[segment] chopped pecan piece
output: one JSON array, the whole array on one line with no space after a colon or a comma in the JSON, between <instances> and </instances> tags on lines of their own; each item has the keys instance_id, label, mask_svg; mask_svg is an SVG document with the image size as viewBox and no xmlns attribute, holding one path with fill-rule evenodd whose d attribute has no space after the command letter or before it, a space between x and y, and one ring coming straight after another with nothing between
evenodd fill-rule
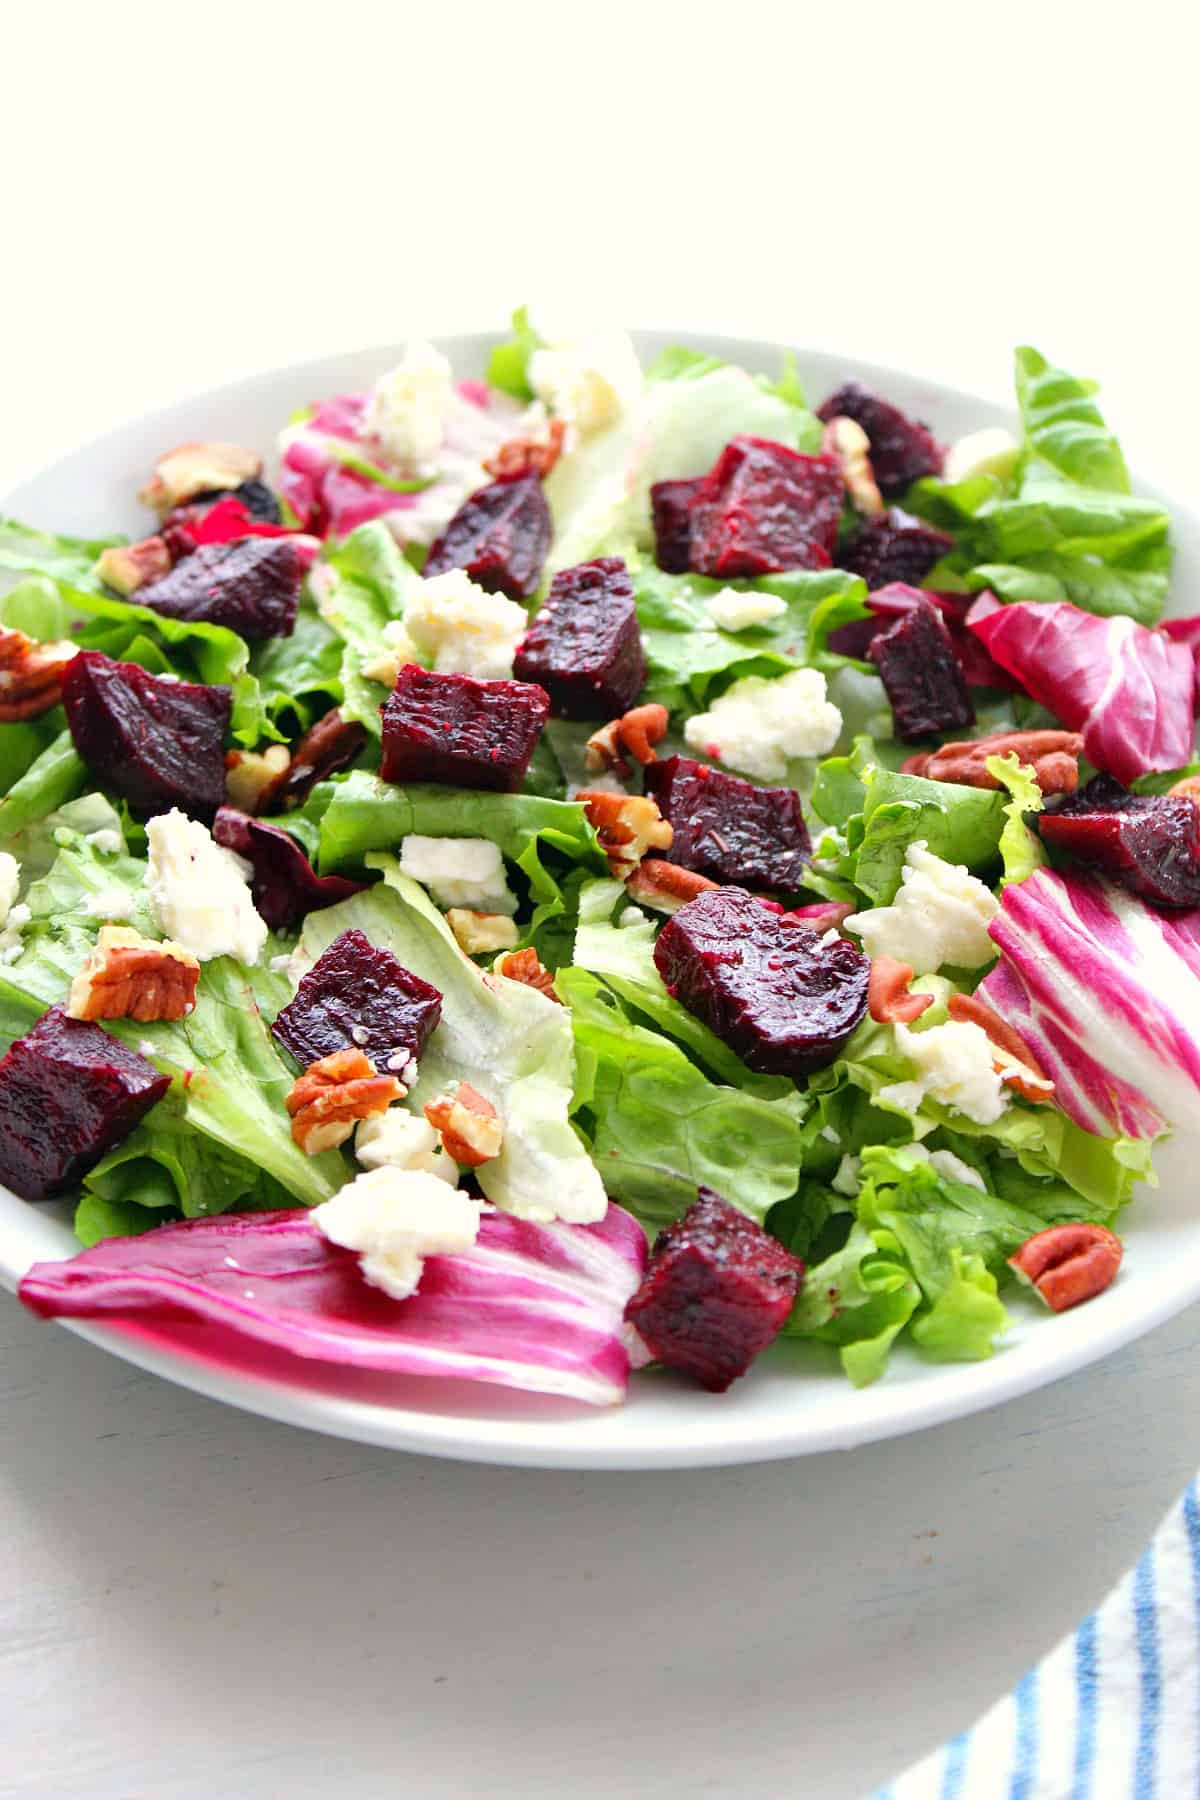
<instances>
[{"instance_id":1,"label":"chopped pecan piece","mask_svg":"<svg viewBox=\"0 0 1200 1800\"><path fill-rule=\"evenodd\" d=\"M334 708L317 720L303 735L294 747L290 766L277 794L271 798L287 809L300 805L316 783L347 767L359 753L367 741L367 732L360 723L344 719L340 709Z\"/></svg>"},{"instance_id":2,"label":"chopped pecan piece","mask_svg":"<svg viewBox=\"0 0 1200 1800\"><path fill-rule=\"evenodd\" d=\"M519 938L519 931L513 919L503 914L488 913L462 908L450 908L446 914L446 919L461 949L470 956L514 948Z\"/></svg>"},{"instance_id":3,"label":"chopped pecan piece","mask_svg":"<svg viewBox=\"0 0 1200 1800\"><path fill-rule=\"evenodd\" d=\"M835 457L840 465L849 498L856 511L863 516L880 515L885 511L885 504L876 481L870 457L870 439L857 421L845 416L835 416L827 422L823 436L822 449L823 455Z\"/></svg>"},{"instance_id":4,"label":"chopped pecan piece","mask_svg":"<svg viewBox=\"0 0 1200 1800\"><path fill-rule=\"evenodd\" d=\"M349 1138L359 1120L383 1114L394 1101L404 1098L407 1090L393 1074L378 1075L372 1062L360 1048L340 1050L315 1062L296 1081L284 1102L292 1119L292 1138L310 1156L338 1146Z\"/></svg>"},{"instance_id":5,"label":"chopped pecan piece","mask_svg":"<svg viewBox=\"0 0 1200 1800\"><path fill-rule=\"evenodd\" d=\"M441 1134L444 1150L460 1165L476 1167L499 1156L503 1142L503 1126L495 1107L467 1082L460 1082L454 1091L440 1095L424 1106L425 1119Z\"/></svg>"},{"instance_id":6,"label":"chopped pecan piece","mask_svg":"<svg viewBox=\"0 0 1200 1800\"><path fill-rule=\"evenodd\" d=\"M542 433L508 439L482 466L497 480L510 480L529 475L544 479L554 467L563 451L566 432L565 420L551 419Z\"/></svg>"},{"instance_id":7,"label":"chopped pecan piece","mask_svg":"<svg viewBox=\"0 0 1200 1800\"><path fill-rule=\"evenodd\" d=\"M152 478L138 493L138 499L163 514L201 494L231 490L262 475L263 462L257 453L237 445L220 442L193 442L176 447L159 460Z\"/></svg>"},{"instance_id":8,"label":"chopped pecan piece","mask_svg":"<svg viewBox=\"0 0 1200 1800\"><path fill-rule=\"evenodd\" d=\"M579 790L574 797L584 806L614 876L626 880L649 850L667 850L673 841L673 828L663 818L656 802L648 796L631 796L594 790Z\"/></svg>"},{"instance_id":9,"label":"chopped pecan piece","mask_svg":"<svg viewBox=\"0 0 1200 1800\"><path fill-rule=\"evenodd\" d=\"M1084 744L1081 734L1049 729L999 733L983 738L949 743L932 752L920 752L905 760L902 771L932 780L995 790L1002 785L986 767L988 757L1016 754L1020 762L1031 767L1043 795L1074 792L1078 785L1078 762Z\"/></svg>"},{"instance_id":10,"label":"chopped pecan piece","mask_svg":"<svg viewBox=\"0 0 1200 1800\"><path fill-rule=\"evenodd\" d=\"M1193 775L1183 778L1174 784L1168 791L1170 797L1190 799L1200 805L1200 775Z\"/></svg>"},{"instance_id":11,"label":"chopped pecan piece","mask_svg":"<svg viewBox=\"0 0 1200 1800\"><path fill-rule=\"evenodd\" d=\"M225 756L226 792L230 804L245 813L254 815L267 810L273 802L280 786L290 767L291 754L283 744L272 744L263 752L230 750Z\"/></svg>"},{"instance_id":12,"label":"chopped pecan piece","mask_svg":"<svg viewBox=\"0 0 1200 1800\"><path fill-rule=\"evenodd\" d=\"M1106 1228L1090 1223L1070 1223L1049 1228L1028 1239L1008 1261L1011 1267L1032 1284L1053 1311L1061 1312L1097 1296L1111 1285L1122 1262L1123 1246L1120 1238Z\"/></svg>"},{"instance_id":13,"label":"chopped pecan piece","mask_svg":"<svg viewBox=\"0 0 1200 1800\"><path fill-rule=\"evenodd\" d=\"M167 574L172 566L171 554L164 537L154 535L133 544L110 547L102 552L93 568L96 576L109 587L127 597L140 587Z\"/></svg>"},{"instance_id":14,"label":"chopped pecan piece","mask_svg":"<svg viewBox=\"0 0 1200 1800\"><path fill-rule=\"evenodd\" d=\"M619 718L610 721L590 736L586 745L585 766L591 772L614 770L623 777L631 772L623 753L627 751L643 767L657 761L655 746L666 736L669 720L667 708L655 702L631 709Z\"/></svg>"},{"instance_id":15,"label":"chopped pecan piece","mask_svg":"<svg viewBox=\"0 0 1200 1800\"><path fill-rule=\"evenodd\" d=\"M919 995L908 992L914 973L913 967L890 956L882 955L871 959L868 983L868 1010L871 1018L877 1022L911 1024L932 1004L934 997L929 994Z\"/></svg>"},{"instance_id":16,"label":"chopped pecan piece","mask_svg":"<svg viewBox=\"0 0 1200 1800\"><path fill-rule=\"evenodd\" d=\"M703 875L658 857L648 857L641 861L626 883L627 891L633 900L661 913L672 914L699 894L716 888L719 884Z\"/></svg>"},{"instance_id":17,"label":"chopped pecan piece","mask_svg":"<svg viewBox=\"0 0 1200 1800\"><path fill-rule=\"evenodd\" d=\"M61 679L66 666L78 653L77 646L67 641L39 643L17 630L0 629L0 722L10 723L39 716L61 703Z\"/></svg>"},{"instance_id":18,"label":"chopped pecan piece","mask_svg":"<svg viewBox=\"0 0 1200 1800\"><path fill-rule=\"evenodd\" d=\"M1017 1033L989 1005L972 995L953 994L947 1002L951 1020L978 1024L991 1041L994 1067L1003 1082L1024 1098L1037 1104L1052 1101L1055 1089L1053 1081L1048 1078Z\"/></svg>"},{"instance_id":19,"label":"chopped pecan piece","mask_svg":"<svg viewBox=\"0 0 1200 1800\"><path fill-rule=\"evenodd\" d=\"M497 966L498 972L508 979L532 987L556 1003L561 1004L555 990L553 974L542 965L535 949L527 947L501 958Z\"/></svg>"},{"instance_id":20,"label":"chopped pecan piece","mask_svg":"<svg viewBox=\"0 0 1200 1800\"><path fill-rule=\"evenodd\" d=\"M193 954L172 940L150 940L134 929L110 924L101 927L97 943L71 984L66 1009L67 1017L83 1020L130 1018L140 1023L180 1019L193 1012L201 964Z\"/></svg>"}]
</instances>

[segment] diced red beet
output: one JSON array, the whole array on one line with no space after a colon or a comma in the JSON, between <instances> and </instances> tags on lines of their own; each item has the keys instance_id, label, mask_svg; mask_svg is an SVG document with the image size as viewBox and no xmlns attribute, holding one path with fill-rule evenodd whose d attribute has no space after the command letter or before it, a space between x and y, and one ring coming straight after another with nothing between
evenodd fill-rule
<instances>
[{"instance_id":1,"label":"diced red beet","mask_svg":"<svg viewBox=\"0 0 1200 1800\"><path fill-rule=\"evenodd\" d=\"M791 788L765 788L678 754L652 764L645 770L645 786L674 830L670 861L720 882L735 883L745 888L794 891L803 885L803 873L812 849L797 793Z\"/></svg>"},{"instance_id":2,"label":"diced red beet","mask_svg":"<svg viewBox=\"0 0 1200 1800\"><path fill-rule=\"evenodd\" d=\"M869 652L877 667L892 708L895 736L902 742L917 741L937 733L964 728L974 722L974 708L947 628L937 605L923 596L897 623L874 639Z\"/></svg>"},{"instance_id":3,"label":"diced red beet","mask_svg":"<svg viewBox=\"0 0 1200 1800\"><path fill-rule=\"evenodd\" d=\"M553 533L551 517L539 477L534 473L513 479L496 481L470 495L431 546L422 572L426 578L454 569L464 569L480 587L521 601L536 592Z\"/></svg>"},{"instance_id":4,"label":"diced red beet","mask_svg":"<svg viewBox=\"0 0 1200 1800\"><path fill-rule=\"evenodd\" d=\"M323 909L362 891L366 885L337 875L318 876L300 845L285 830L265 824L231 807L221 807L213 823L214 840L251 862L253 870L251 885L255 908L273 931L284 931L296 927L309 912Z\"/></svg>"},{"instance_id":5,"label":"diced red beet","mask_svg":"<svg viewBox=\"0 0 1200 1800\"><path fill-rule=\"evenodd\" d=\"M666 480L651 485L650 498L656 545L656 564L664 572L685 573L690 569L690 504L705 478Z\"/></svg>"},{"instance_id":6,"label":"diced red beet","mask_svg":"<svg viewBox=\"0 0 1200 1800\"><path fill-rule=\"evenodd\" d=\"M541 686L520 681L484 681L458 674L436 674L410 664L403 668L382 708L382 778L396 783L433 782L469 788L515 792L521 785L550 710L549 697Z\"/></svg>"},{"instance_id":7,"label":"diced red beet","mask_svg":"<svg viewBox=\"0 0 1200 1800\"><path fill-rule=\"evenodd\" d=\"M831 1062L866 1011L869 960L845 939L827 944L806 924L772 908L741 887L723 887L701 893L669 918L656 941L653 959L670 993L757 1071L799 1078Z\"/></svg>"},{"instance_id":8,"label":"diced red beet","mask_svg":"<svg viewBox=\"0 0 1200 1800\"><path fill-rule=\"evenodd\" d=\"M551 712L559 718L608 720L630 709L646 680L647 667L638 624L633 588L624 562L618 557L603 557L560 571L553 579L548 598L534 618L514 657L514 673L522 680L539 683L550 696Z\"/></svg>"},{"instance_id":9,"label":"diced red beet","mask_svg":"<svg viewBox=\"0 0 1200 1800\"><path fill-rule=\"evenodd\" d=\"M334 708L315 721L296 743L290 764L272 797L272 804L287 810L301 805L317 783L350 766L365 746L368 734L359 722L345 719L339 708Z\"/></svg>"},{"instance_id":10,"label":"diced red beet","mask_svg":"<svg viewBox=\"0 0 1200 1800\"><path fill-rule=\"evenodd\" d=\"M826 423L836 417L848 417L858 424L869 439L872 468L881 493L888 498L899 496L918 478L942 473L943 452L926 425L907 417L901 410L855 381L850 381L839 388L819 407L817 416Z\"/></svg>"},{"instance_id":11,"label":"diced red beet","mask_svg":"<svg viewBox=\"0 0 1200 1800\"><path fill-rule=\"evenodd\" d=\"M271 1029L277 1039L303 1067L344 1048L360 1048L381 1072L399 1073L410 1057L418 1061L442 1014L442 993L404 967L388 949L374 947L362 931L350 928L332 942L300 982L295 997L279 1013Z\"/></svg>"},{"instance_id":12,"label":"diced red beet","mask_svg":"<svg viewBox=\"0 0 1200 1800\"><path fill-rule=\"evenodd\" d=\"M1141 796L1130 793L1111 776L1100 774L1063 802L1037 815L1035 824L1045 844L1077 862L1105 873L1154 905L1169 908L1200 907L1200 807L1187 796Z\"/></svg>"},{"instance_id":13,"label":"diced red beet","mask_svg":"<svg viewBox=\"0 0 1200 1800\"><path fill-rule=\"evenodd\" d=\"M885 514L864 520L837 553L838 566L860 575L871 590L880 589L891 583L919 584L937 562L953 548L953 539L898 508L891 508Z\"/></svg>"},{"instance_id":14,"label":"diced red beet","mask_svg":"<svg viewBox=\"0 0 1200 1800\"><path fill-rule=\"evenodd\" d=\"M743 435L731 439L689 503L691 569L718 578L752 576L795 568L812 569L830 567L844 500L844 484L839 463L834 457L804 455L776 442Z\"/></svg>"},{"instance_id":15,"label":"diced red beet","mask_svg":"<svg viewBox=\"0 0 1200 1800\"><path fill-rule=\"evenodd\" d=\"M804 1272L804 1264L754 1221L709 1188L701 1186L697 1198L681 1219L658 1234L643 1283L627 1304L625 1314L657 1361L690 1376L712 1392L724 1392L775 1339L792 1309Z\"/></svg>"},{"instance_id":16,"label":"diced red beet","mask_svg":"<svg viewBox=\"0 0 1200 1800\"><path fill-rule=\"evenodd\" d=\"M125 1139L170 1086L170 1078L96 1023L69 1019L60 1005L44 1014L34 1027L14 1043L0 1062L0 1181L28 1200L40 1200L61 1192L77 1183L107 1152Z\"/></svg>"},{"instance_id":17,"label":"diced red beet","mask_svg":"<svg viewBox=\"0 0 1200 1800\"><path fill-rule=\"evenodd\" d=\"M254 537L228 542L201 545L158 580L137 589L137 601L170 618L223 625L252 641L290 635L294 629L300 587L309 562L290 537Z\"/></svg>"},{"instance_id":18,"label":"diced red beet","mask_svg":"<svg viewBox=\"0 0 1200 1800\"><path fill-rule=\"evenodd\" d=\"M925 600L932 602L940 611L968 686L983 686L1005 691L1021 691L1021 684L992 658L979 637L966 629L966 617L980 595L926 590L900 582L892 582L868 594L869 617L835 629L828 639L828 648L836 654L865 658L872 643L890 625Z\"/></svg>"},{"instance_id":19,"label":"diced red beet","mask_svg":"<svg viewBox=\"0 0 1200 1800\"><path fill-rule=\"evenodd\" d=\"M136 811L149 814L178 807L195 818L209 820L225 798L224 740L232 711L229 687L164 681L134 664L117 662L97 652L84 651L67 663L62 682L63 700L75 748L99 780L123 796Z\"/></svg>"}]
</instances>

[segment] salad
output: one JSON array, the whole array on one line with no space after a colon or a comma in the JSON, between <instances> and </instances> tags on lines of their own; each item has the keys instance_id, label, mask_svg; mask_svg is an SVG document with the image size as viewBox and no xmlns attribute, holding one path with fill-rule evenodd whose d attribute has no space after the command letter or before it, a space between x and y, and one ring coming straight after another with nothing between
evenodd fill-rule
<instances>
[{"instance_id":1,"label":"salad","mask_svg":"<svg viewBox=\"0 0 1200 1800\"><path fill-rule=\"evenodd\" d=\"M946 445L890 399L849 380L812 407L790 360L768 377L680 347L643 369L624 333L563 330L520 309L479 379L418 341L366 393L317 397L282 425L272 474L258 448L211 441L166 447L142 489L147 534L92 542L0 519L0 1180L27 1203L70 1203L80 1253L28 1271L20 1295L44 1316L197 1322L326 1363L492 1381L603 1405L666 1368L719 1393L779 1338L798 1381L835 1355L855 1386L880 1379L899 1340L932 1361L990 1357L1018 1312L1088 1303L1119 1277L1121 1211L1152 1178L1155 1141L1195 1120L1200 1094L1200 765L1193 758L1200 618L1166 620L1171 558L1166 511L1137 495L1088 382L1017 350L1018 434L986 428Z\"/></svg>"}]
</instances>

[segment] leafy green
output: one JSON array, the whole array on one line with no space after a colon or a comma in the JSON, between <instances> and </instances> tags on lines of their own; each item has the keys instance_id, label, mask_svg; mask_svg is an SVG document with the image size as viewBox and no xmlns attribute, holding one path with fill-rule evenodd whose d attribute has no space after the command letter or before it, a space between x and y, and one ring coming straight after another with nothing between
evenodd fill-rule
<instances>
[{"instance_id":1,"label":"leafy green","mask_svg":"<svg viewBox=\"0 0 1200 1800\"><path fill-rule=\"evenodd\" d=\"M27 772L39 755L60 735L65 723L65 715L59 706L37 718L0 725L0 791L7 792L20 777Z\"/></svg>"},{"instance_id":2,"label":"leafy green","mask_svg":"<svg viewBox=\"0 0 1200 1800\"><path fill-rule=\"evenodd\" d=\"M302 598L292 636L270 639L254 648L249 666L261 689L263 713L271 724L289 736L299 736L318 718L342 701L343 694L341 677L343 642L333 627L322 618L311 602Z\"/></svg>"},{"instance_id":3,"label":"leafy green","mask_svg":"<svg viewBox=\"0 0 1200 1800\"><path fill-rule=\"evenodd\" d=\"M421 579L402 554L390 532L377 520L358 527L329 555L325 568L333 573L320 601L321 618L343 640L340 674L343 715L364 725L377 740L380 734L379 709L387 693L387 688L362 674L363 666L378 658L385 646L384 627L403 618L406 601Z\"/></svg>"},{"instance_id":4,"label":"leafy green","mask_svg":"<svg viewBox=\"0 0 1200 1800\"><path fill-rule=\"evenodd\" d=\"M0 567L22 572L40 573L75 588L101 588L93 566L104 549L127 542L121 535L94 540L38 530L12 518L0 516ZM38 635L51 638L59 634L50 630Z\"/></svg>"},{"instance_id":5,"label":"leafy green","mask_svg":"<svg viewBox=\"0 0 1200 1800\"><path fill-rule=\"evenodd\" d=\"M704 352L697 351L681 345L672 345L663 350L645 372L647 382L687 380L693 380L717 372L724 366L721 359Z\"/></svg>"},{"instance_id":6,"label":"leafy green","mask_svg":"<svg viewBox=\"0 0 1200 1800\"><path fill-rule=\"evenodd\" d=\"M152 1229L164 1221L164 1214L143 1203L106 1199L96 1193L84 1192L76 1208L74 1222L75 1235L83 1248L87 1249L107 1238L133 1236Z\"/></svg>"},{"instance_id":7,"label":"leafy green","mask_svg":"<svg viewBox=\"0 0 1200 1800\"><path fill-rule=\"evenodd\" d=\"M541 341L529 324L527 307L521 306L514 311L511 318L512 338L498 345L492 350L487 367L487 380L491 386L501 390L520 400L529 400L534 397L527 376L529 359Z\"/></svg>"},{"instance_id":8,"label":"leafy green","mask_svg":"<svg viewBox=\"0 0 1200 1800\"><path fill-rule=\"evenodd\" d=\"M1016 391L1027 451L1045 461L1070 481L1116 493L1129 493L1129 476L1119 445L1089 396L1098 391L1098 383L1080 379L1050 365L1037 350L1024 345L1015 351Z\"/></svg>"},{"instance_id":9,"label":"leafy green","mask_svg":"<svg viewBox=\"0 0 1200 1800\"><path fill-rule=\"evenodd\" d=\"M0 840L9 840L81 793L87 782L87 768L75 750L69 730L63 729L40 753L0 801Z\"/></svg>"},{"instance_id":10,"label":"leafy green","mask_svg":"<svg viewBox=\"0 0 1200 1800\"><path fill-rule=\"evenodd\" d=\"M987 869L996 862L1006 818L1005 793L935 781L889 769L870 759L865 740L858 740L851 755L820 766L812 802L816 811L836 813L852 800L856 780L864 790L861 808L847 815L835 858L828 859L830 874L853 885L875 905L889 905L899 888L907 850L912 843L923 839L932 853L973 870ZM826 858L826 842L817 844L818 857Z\"/></svg>"},{"instance_id":11,"label":"leafy green","mask_svg":"<svg viewBox=\"0 0 1200 1800\"><path fill-rule=\"evenodd\" d=\"M1003 867L1002 886L1024 880L1047 861L1039 836L1026 822L1026 815L1039 813L1045 804L1032 767L1021 764L1015 753L1004 757L994 756L986 759L986 768L1008 793L1009 799L1004 807L1005 821L998 845Z\"/></svg>"}]
</instances>

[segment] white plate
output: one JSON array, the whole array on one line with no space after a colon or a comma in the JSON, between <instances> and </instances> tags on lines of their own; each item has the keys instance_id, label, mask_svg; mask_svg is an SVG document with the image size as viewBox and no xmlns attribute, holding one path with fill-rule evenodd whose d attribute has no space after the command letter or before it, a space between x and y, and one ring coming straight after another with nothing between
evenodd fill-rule
<instances>
[{"instance_id":1,"label":"white plate","mask_svg":"<svg viewBox=\"0 0 1200 1800\"><path fill-rule=\"evenodd\" d=\"M1119 1348L1200 1297L1200 1218L1180 1143L1160 1154L1162 1187L1137 1199L1122 1225L1128 1252L1119 1280L1103 1297L1076 1311L1055 1317L1012 1303L1017 1322L1003 1349L984 1364L936 1366L901 1351L880 1383L860 1393L849 1387L829 1353L807 1346L778 1345L731 1393L712 1397L658 1372L635 1378L625 1406L598 1412L470 1384L353 1375L269 1353L234 1364L219 1334L191 1327L156 1330L67 1326L100 1347L180 1384L259 1414L365 1442L481 1462L577 1468L644 1468L739 1463L849 1447L938 1424L1026 1394ZM397 356L395 348L352 353L270 372L162 410L72 453L10 495L4 509L33 524L89 536L146 529L134 494L164 446L194 438L218 437L269 448L293 408L322 396L363 388ZM856 376L930 423L946 439L982 425L1012 423L1005 410L917 377L828 354L800 353L800 373L815 401L848 376ZM0 1188L0 1279L10 1288L34 1260L70 1255L74 1246L64 1210L31 1205ZM1200 566L1200 518L1173 504L1178 560L1172 611L1196 611L1195 572ZM777 371L783 346L682 333L684 340L756 370ZM492 336L479 335L444 342L460 374L481 373ZM637 340L646 359L682 334L646 333Z\"/></svg>"}]
</instances>

